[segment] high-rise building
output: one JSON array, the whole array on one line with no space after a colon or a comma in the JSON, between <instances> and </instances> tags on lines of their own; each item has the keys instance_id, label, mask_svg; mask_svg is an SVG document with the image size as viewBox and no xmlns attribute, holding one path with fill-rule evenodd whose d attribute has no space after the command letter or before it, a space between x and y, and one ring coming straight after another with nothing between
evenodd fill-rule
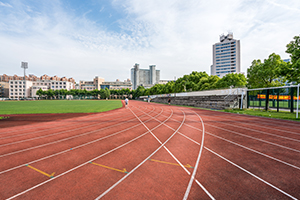
<instances>
[{"instance_id":1,"label":"high-rise building","mask_svg":"<svg viewBox=\"0 0 300 200\"><path fill-rule=\"evenodd\" d=\"M137 89L138 86L143 86L146 88L152 87L154 85L158 83L159 83L160 77L160 70L156 70L156 65L151 65L150 64L149 69L141 69L139 68L139 64L136 63L131 70L131 77L132 85L133 89Z\"/></svg>"},{"instance_id":2,"label":"high-rise building","mask_svg":"<svg viewBox=\"0 0 300 200\"><path fill-rule=\"evenodd\" d=\"M230 73L240 73L240 40L233 39L233 33L227 33L229 34L225 36L223 33L220 37L220 42L213 45L213 65L211 65L211 75L216 75L221 78L227 74Z\"/></svg>"}]
</instances>

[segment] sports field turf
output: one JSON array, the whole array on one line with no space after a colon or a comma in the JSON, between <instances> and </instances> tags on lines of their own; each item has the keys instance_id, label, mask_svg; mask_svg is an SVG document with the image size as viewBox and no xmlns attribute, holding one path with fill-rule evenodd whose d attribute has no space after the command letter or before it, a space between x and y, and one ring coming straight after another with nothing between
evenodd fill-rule
<instances>
[{"instance_id":1,"label":"sports field turf","mask_svg":"<svg viewBox=\"0 0 300 200\"><path fill-rule=\"evenodd\" d=\"M107 100L109 101L103 100L41 100L39 101L6 101L0 102L0 114L24 114L47 113L89 113L102 112L115 109L122 107L122 102L119 100Z\"/></svg>"}]
</instances>

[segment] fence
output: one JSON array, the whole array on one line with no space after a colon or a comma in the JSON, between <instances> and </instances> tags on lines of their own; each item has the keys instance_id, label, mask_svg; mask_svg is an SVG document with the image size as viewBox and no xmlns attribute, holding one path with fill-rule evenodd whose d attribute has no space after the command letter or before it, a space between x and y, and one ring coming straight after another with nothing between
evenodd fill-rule
<instances>
[{"instance_id":1,"label":"fence","mask_svg":"<svg viewBox=\"0 0 300 200\"><path fill-rule=\"evenodd\" d=\"M299 93L299 85L293 85L291 86L276 87L270 88L248 89L247 92L247 107L249 108L254 107L252 108L266 109L264 110L272 109L277 110L278 113L279 111L280 110L289 110L292 114L296 108L297 110L297 117L298 119L299 101L300 100Z\"/></svg>"}]
</instances>

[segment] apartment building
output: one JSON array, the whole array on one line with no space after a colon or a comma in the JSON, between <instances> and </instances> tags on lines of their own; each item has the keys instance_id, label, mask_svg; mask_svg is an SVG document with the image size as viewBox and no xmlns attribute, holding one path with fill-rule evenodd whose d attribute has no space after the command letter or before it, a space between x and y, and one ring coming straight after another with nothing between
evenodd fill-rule
<instances>
[{"instance_id":1,"label":"apartment building","mask_svg":"<svg viewBox=\"0 0 300 200\"><path fill-rule=\"evenodd\" d=\"M92 80L94 81L82 81L84 80L79 81L79 87L78 89L84 90L91 91L96 89L99 90L101 89L101 85L105 80L106 79L97 76Z\"/></svg>"},{"instance_id":2,"label":"apartment building","mask_svg":"<svg viewBox=\"0 0 300 200\"><path fill-rule=\"evenodd\" d=\"M211 75L216 75L221 78L227 74L230 73L240 73L240 40L233 39L233 33L227 33L229 34L225 36L223 33L220 37L220 42L213 45L213 65L211 65Z\"/></svg>"},{"instance_id":3,"label":"apartment building","mask_svg":"<svg viewBox=\"0 0 300 200\"><path fill-rule=\"evenodd\" d=\"M33 98L37 98L36 92L40 89L44 90L45 91L50 89L55 90L59 90L64 89L68 90L75 89L75 81L73 78L69 78L63 77L61 78L56 76L52 77L45 75L38 77L34 75L29 75L25 77L25 81L24 82L24 77L20 77L16 75L12 76L8 76L4 74L4 75L0 76L0 79L4 81L9 84L8 91L8 97L12 99Z\"/></svg>"}]
</instances>

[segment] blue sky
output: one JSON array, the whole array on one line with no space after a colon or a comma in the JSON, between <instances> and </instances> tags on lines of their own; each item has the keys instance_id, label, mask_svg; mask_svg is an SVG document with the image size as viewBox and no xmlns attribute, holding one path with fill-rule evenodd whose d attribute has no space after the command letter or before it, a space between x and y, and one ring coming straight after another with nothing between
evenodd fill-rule
<instances>
[{"instance_id":1,"label":"blue sky","mask_svg":"<svg viewBox=\"0 0 300 200\"><path fill-rule=\"evenodd\" d=\"M46 1L30 0L0 0L0 74L14 75L12 74L22 75L23 71L20 67L21 61L27 61L29 65L28 73L40 76L44 74L71 77L77 81L82 80L91 80L95 76L104 77L108 82L117 79L124 80L130 77L130 70L135 63L139 63L141 68L147 68L154 63L161 72L161 79L171 79L180 77L193 71L206 71L208 74L212 63L212 44L219 42L219 35L232 31L235 39L241 40L241 56L242 71L246 71L254 59L264 59L274 52L278 54L283 58L289 58L285 52L286 46L295 36L300 34L300 0L282 0L211 0L147 0L91 0L87 1L73 0L51 0Z\"/></svg>"}]
</instances>

